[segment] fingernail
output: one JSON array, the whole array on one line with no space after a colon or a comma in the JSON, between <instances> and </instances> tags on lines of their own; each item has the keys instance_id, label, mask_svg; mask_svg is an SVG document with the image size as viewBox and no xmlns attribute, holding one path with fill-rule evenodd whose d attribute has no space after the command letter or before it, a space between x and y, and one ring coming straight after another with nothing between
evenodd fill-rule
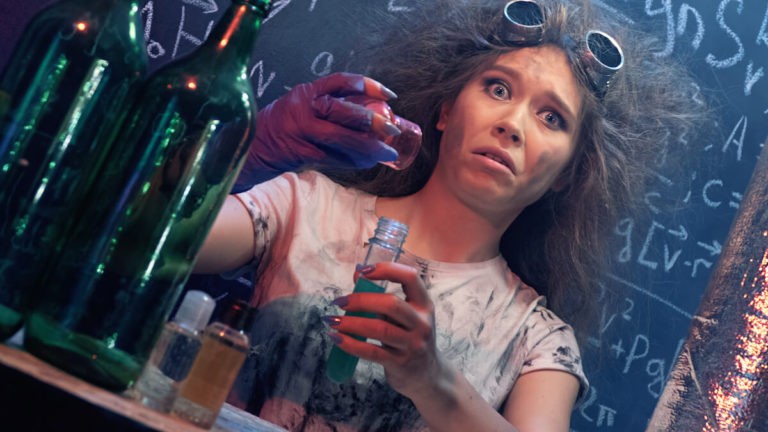
<instances>
[{"instance_id":1,"label":"fingernail","mask_svg":"<svg viewBox=\"0 0 768 432\"><path fill-rule=\"evenodd\" d=\"M366 77L364 80L364 88L365 94L375 97L379 97L389 99L397 98L396 93L379 82L371 78Z\"/></svg>"},{"instance_id":2,"label":"fingernail","mask_svg":"<svg viewBox=\"0 0 768 432\"><path fill-rule=\"evenodd\" d=\"M380 141L380 147L378 151L373 154L377 162L393 162L397 160L399 156L399 154L395 149L388 145L384 142Z\"/></svg>"},{"instance_id":3,"label":"fingernail","mask_svg":"<svg viewBox=\"0 0 768 432\"><path fill-rule=\"evenodd\" d=\"M329 333L328 335L330 339L335 345L339 345L342 341L342 337L337 333L333 332L334 333Z\"/></svg>"},{"instance_id":4,"label":"fingernail","mask_svg":"<svg viewBox=\"0 0 768 432\"><path fill-rule=\"evenodd\" d=\"M373 115L371 127L375 132L382 135L386 138L397 136L401 134L400 130L395 124L391 122L383 116L375 112Z\"/></svg>"},{"instance_id":5,"label":"fingernail","mask_svg":"<svg viewBox=\"0 0 768 432\"><path fill-rule=\"evenodd\" d=\"M335 299L331 302L332 304L340 307L344 307L348 305L349 301L347 296L343 296Z\"/></svg>"},{"instance_id":6,"label":"fingernail","mask_svg":"<svg viewBox=\"0 0 768 432\"><path fill-rule=\"evenodd\" d=\"M392 99L397 98L397 94L395 92L383 85L380 86L381 93L389 99Z\"/></svg>"},{"instance_id":7,"label":"fingernail","mask_svg":"<svg viewBox=\"0 0 768 432\"><path fill-rule=\"evenodd\" d=\"M331 316L323 316L322 319L325 323L332 327L338 326L341 322L341 318L338 316L329 315Z\"/></svg>"},{"instance_id":8,"label":"fingernail","mask_svg":"<svg viewBox=\"0 0 768 432\"><path fill-rule=\"evenodd\" d=\"M384 121L384 130L388 136L397 136L401 134L400 130L397 126L392 123L388 121Z\"/></svg>"},{"instance_id":9,"label":"fingernail","mask_svg":"<svg viewBox=\"0 0 768 432\"><path fill-rule=\"evenodd\" d=\"M375 266L375 265L370 264L366 265L362 264L357 264L356 267L356 271L362 274L363 275L367 275L374 271L376 267Z\"/></svg>"}]
</instances>

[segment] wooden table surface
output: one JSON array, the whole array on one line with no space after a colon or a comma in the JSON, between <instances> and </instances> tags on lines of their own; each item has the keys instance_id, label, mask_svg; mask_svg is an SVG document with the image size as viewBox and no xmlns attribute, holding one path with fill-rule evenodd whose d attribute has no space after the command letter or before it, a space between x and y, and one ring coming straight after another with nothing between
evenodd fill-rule
<instances>
[{"instance_id":1,"label":"wooden table surface","mask_svg":"<svg viewBox=\"0 0 768 432\"><path fill-rule=\"evenodd\" d=\"M108 432L131 431L204 432L205 430L173 416L155 411L120 395L100 388L71 375L33 356L11 342L0 344L0 413L0 430L24 432L62 430L89 431L104 430ZM285 430L226 403L211 431L216 432L277 432Z\"/></svg>"}]
</instances>

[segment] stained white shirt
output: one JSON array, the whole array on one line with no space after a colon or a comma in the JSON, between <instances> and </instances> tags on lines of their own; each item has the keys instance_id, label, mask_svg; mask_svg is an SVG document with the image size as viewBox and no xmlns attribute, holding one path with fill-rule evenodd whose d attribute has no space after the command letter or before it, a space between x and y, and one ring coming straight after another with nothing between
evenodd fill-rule
<instances>
[{"instance_id":1,"label":"stained white shirt","mask_svg":"<svg viewBox=\"0 0 768 432\"><path fill-rule=\"evenodd\" d=\"M323 316L344 313L330 303L337 297L352 293L354 265L363 262L368 240L373 234L378 219L375 213L376 197L353 188L343 188L321 174L311 171L298 174L286 174L238 195L253 220L255 242L254 259L250 269L255 276L255 293L251 303L259 308L250 330L252 348L228 401L290 430L369 430L382 431L419 430L425 427L411 402L387 386L381 365L361 360L351 381L342 385L333 382L324 376L325 361L331 346ZM412 255L406 250L399 261L420 268L435 309L437 345L443 356L456 366L489 404L499 409L519 376L535 370L550 369L569 372L580 380L582 397L589 385L582 369L579 351L572 329L545 307L545 299L511 272L501 256L479 263L448 263L426 260ZM387 291L402 295L399 285L390 283Z\"/></svg>"}]
</instances>

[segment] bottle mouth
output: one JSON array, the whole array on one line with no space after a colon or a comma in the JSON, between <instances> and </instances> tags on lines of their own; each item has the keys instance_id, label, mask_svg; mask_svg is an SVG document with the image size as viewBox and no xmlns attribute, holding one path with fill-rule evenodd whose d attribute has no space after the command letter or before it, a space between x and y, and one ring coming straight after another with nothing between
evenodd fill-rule
<instances>
[{"instance_id":1,"label":"bottle mouth","mask_svg":"<svg viewBox=\"0 0 768 432\"><path fill-rule=\"evenodd\" d=\"M241 2L253 7L260 11L266 17L269 12L271 12L272 4L272 0L240 0Z\"/></svg>"},{"instance_id":2,"label":"bottle mouth","mask_svg":"<svg viewBox=\"0 0 768 432\"><path fill-rule=\"evenodd\" d=\"M186 294L174 317L174 321L178 322L182 327L186 327L194 331L201 331L208 323L214 310L216 303L207 293L197 290L189 290Z\"/></svg>"},{"instance_id":3,"label":"bottle mouth","mask_svg":"<svg viewBox=\"0 0 768 432\"><path fill-rule=\"evenodd\" d=\"M398 248L402 246L408 233L409 226L397 220L385 217L380 217L375 232L375 238L391 240L396 243Z\"/></svg>"}]
</instances>

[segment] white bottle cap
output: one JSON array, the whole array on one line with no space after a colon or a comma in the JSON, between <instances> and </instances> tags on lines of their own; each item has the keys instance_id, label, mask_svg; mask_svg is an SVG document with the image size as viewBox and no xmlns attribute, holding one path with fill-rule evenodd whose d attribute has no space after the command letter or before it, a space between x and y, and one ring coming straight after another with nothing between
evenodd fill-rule
<instances>
[{"instance_id":1,"label":"white bottle cap","mask_svg":"<svg viewBox=\"0 0 768 432\"><path fill-rule=\"evenodd\" d=\"M189 290L186 294L180 306L175 315L173 320L183 327L191 329L195 331L199 331L206 327L215 307L216 303L209 295L202 291L196 290Z\"/></svg>"}]
</instances>

